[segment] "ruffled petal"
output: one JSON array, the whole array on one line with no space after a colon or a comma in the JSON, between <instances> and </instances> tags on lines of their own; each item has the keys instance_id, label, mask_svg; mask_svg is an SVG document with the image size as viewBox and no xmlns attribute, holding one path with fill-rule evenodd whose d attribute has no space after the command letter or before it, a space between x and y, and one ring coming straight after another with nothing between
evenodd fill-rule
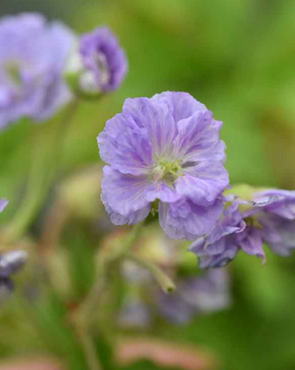
<instances>
[{"instance_id":1,"label":"ruffled petal","mask_svg":"<svg viewBox=\"0 0 295 370\"><path fill-rule=\"evenodd\" d=\"M206 111L207 109L205 105L199 102L195 99L189 94L185 92L166 92L154 95L151 100L156 102L160 102L161 104L165 104L169 109L175 122L185 119L191 116L195 113L199 111Z\"/></svg>"},{"instance_id":2,"label":"ruffled petal","mask_svg":"<svg viewBox=\"0 0 295 370\"><path fill-rule=\"evenodd\" d=\"M149 205L149 201L147 198L147 188L149 184L148 179L143 176L134 176L126 174L122 174L108 166L104 166L104 177L102 183L102 198L106 204L107 203L111 210L123 216L130 217L132 213L147 208Z\"/></svg>"},{"instance_id":3,"label":"ruffled petal","mask_svg":"<svg viewBox=\"0 0 295 370\"><path fill-rule=\"evenodd\" d=\"M214 203L217 197L221 195L221 194L229 184L229 180L228 173L220 162L202 162L195 166L185 169L185 174L177 179L175 186L177 193L186 197L196 204L199 205L209 205Z\"/></svg>"},{"instance_id":4,"label":"ruffled petal","mask_svg":"<svg viewBox=\"0 0 295 370\"><path fill-rule=\"evenodd\" d=\"M220 141L219 132L222 126L222 122L214 121L212 112L208 111L199 111L192 116L177 123L178 129L178 134L174 142L174 150L184 166L188 163L192 162L207 161L207 160L225 162L225 145L223 141Z\"/></svg>"},{"instance_id":5,"label":"ruffled petal","mask_svg":"<svg viewBox=\"0 0 295 370\"><path fill-rule=\"evenodd\" d=\"M263 259L264 263L266 261L266 257L263 248L262 236L260 230L256 228L252 227L248 227L245 231L239 234L237 234L238 243L242 250L248 254L250 255L254 255L258 257Z\"/></svg>"},{"instance_id":6,"label":"ruffled petal","mask_svg":"<svg viewBox=\"0 0 295 370\"><path fill-rule=\"evenodd\" d=\"M147 130L148 136L152 146L153 158L155 159L159 158L172 160L171 155L173 152L173 141L177 134L177 126L167 106L156 101L153 101L147 98L137 98L133 99L127 99L124 104L122 113L129 114L140 128L144 128Z\"/></svg>"},{"instance_id":7,"label":"ruffled petal","mask_svg":"<svg viewBox=\"0 0 295 370\"><path fill-rule=\"evenodd\" d=\"M112 168L123 173L134 175L141 175L147 173L152 164L152 148L145 128L139 128L130 115L124 114L119 114L107 122L105 129L97 138L98 144L100 151L100 155L103 161L111 165Z\"/></svg>"},{"instance_id":8,"label":"ruffled petal","mask_svg":"<svg viewBox=\"0 0 295 370\"><path fill-rule=\"evenodd\" d=\"M127 216L124 216L119 213L115 212L109 205L107 201L104 197L103 192L101 198L106 210L110 216L111 222L115 225L126 225L124 224L132 225L138 223L142 221L146 218L150 211L150 206L148 206L144 208L137 211L131 213Z\"/></svg>"},{"instance_id":9,"label":"ruffled petal","mask_svg":"<svg viewBox=\"0 0 295 370\"><path fill-rule=\"evenodd\" d=\"M218 200L209 207L198 206L193 203L182 198L178 201L170 204L161 202L159 206L159 217L160 225L168 236L175 239L183 239L194 240L201 235L208 233L215 225L223 210L223 205L222 201Z\"/></svg>"}]
</instances>

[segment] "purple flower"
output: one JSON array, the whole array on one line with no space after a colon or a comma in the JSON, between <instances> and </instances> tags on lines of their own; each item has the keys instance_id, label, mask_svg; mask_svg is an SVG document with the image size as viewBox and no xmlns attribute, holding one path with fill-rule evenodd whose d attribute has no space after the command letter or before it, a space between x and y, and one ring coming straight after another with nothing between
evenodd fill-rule
<instances>
[{"instance_id":1,"label":"purple flower","mask_svg":"<svg viewBox=\"0 0 295 370\"><path fill-rule=\"evenodd\" d=\"M291 250L295 248L295 192L291 191L271 189L271 190L257 192L252 195L251 200L243 200L235 198L232 203L226 210L211 233L196 240L192 245L190 249L199 256L199 266L203 268L224 266L233 259L239 250L266 260L265 253L263 249L263 243L268 244L271 249L277 254L285 256L290 254Z\"/></svg>"},{"instance_id":2,"label":"purple flower","mask_svg":"<svg viewBox=\"0 0 295 370\"><path fill-rule=\"evenodd\" d=\"M160 293L158 303L159 309L163 316L176 323L180 324L188 322L195 316L200 314L216 312L229 307L231 303L229 277L225 269L218 270L212 270L203 276L188 278L185 279L179 284L176 292L171 294Z\"/></svg>"},{"instance_id":3,"label":"purple flower","mask_svg":"<svg viewBox=\"0 0 295 370\"><path fill-rule=\"evenodd\" d=\"M0 22L0 129L4 127L9 123L17 120L22 117L29 117L36 121L42 121L49 118L64 104L68 102L71 97L70 92L62 77L68 56L74 42L74 36L66 27L59 23L47 24L45 19L41 15L35 14L20 14L22 15L4 17Z\"/></svg>"},{"instance_id":4,"label":"purple flower","mask_svg":"<svg viewBox=\"0 0 295 370\"><path fill-rule=\"evenodd\" d=\"M104 167L104 177L102 183L102 200L111 217L112 222L118 225L139 223L150 213L152 202L159 200L159 217L162 228L172 238L186 238L191 240L210 231L223 211L222 193L228 185L228 174L223 165L225 158L225 146L218 136L222 123L214 120L211 112L187 93L175 92L166 92L150 98L126 99L122 112L107 122L105 129L98 137L101 158L110 165Z\"/></svg>"},{"instance_id":5,"label":"purple flower","mask_svg":"<svg viewBox=\"0 0 295 370\"><path fill-rule=\"evenodd\" d=\"M101 27L88 34L82 35L80 46L80 52L83 64L86 71L81 76L80 82L84 90L100 91L107 92L115 90L120 86L128 70L128 64L124 50L120 46L118 40L111 30L105 27Z\"/></svg>"}]
</instances>

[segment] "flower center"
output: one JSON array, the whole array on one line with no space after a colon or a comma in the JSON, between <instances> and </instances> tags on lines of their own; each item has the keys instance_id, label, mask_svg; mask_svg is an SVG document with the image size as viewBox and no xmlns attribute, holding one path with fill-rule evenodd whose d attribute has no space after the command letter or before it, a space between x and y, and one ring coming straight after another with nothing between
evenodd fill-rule
<instances>
[{"instance_id":1,"label":"flower center","mask_svg":"<svg viewBox=\"0 0 295 370\"><path fill-rule=\"evenodd\" d=\"M153 177L155 181L163 181L171 185L175 182L178 177L183 175L183 171L182 168L178 162L179 161L171 162L170 162L166 160L160 160L158 164L153 170Z\"/></svg>"}]
</instances>

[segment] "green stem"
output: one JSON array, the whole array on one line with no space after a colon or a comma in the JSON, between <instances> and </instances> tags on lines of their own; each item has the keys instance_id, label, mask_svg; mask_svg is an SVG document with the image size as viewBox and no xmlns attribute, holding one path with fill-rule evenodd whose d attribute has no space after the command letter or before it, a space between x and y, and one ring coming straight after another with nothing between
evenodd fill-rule
<instances>
[{"instance_id":1,"label":"green stem","mask_svg":"<svg viewBox=\"0 0 295 370\"><path fill-rule=\"evenodd\" d=\"M77 329L76 327L76 332L84 351L85 356L89 367L89 370L101 370L102 368L98 360L97 354L96 353L96 349L91 336L88 334L86 330L84 330L80 327L78 327Z\"/></svg>"},{"instance_id":2,"label":"green stem","mask_svg":"<svg viewBox=\"0 0 295 370\"><path fill-rule=\"evenodd\" d=\"M107 274L111 266L120 261L129 251L132 247L136 241L140 234L142 224L138 224L133 227L133 229L124 240L122 245L115 248L114 252L110 254L105 256L103 252L99 259L98 274L96 282L80 307L77 317L83 323L91 322L90 321L93 316L93 312L95 312L97 306L101 295L108 283Z\"/></svg>"},{"instance_id":3,"label":"green stem","mask_svg":"<svg viewBox=\"0 0 295 370\"><path fill-rule=\"evenodd\" d=\"M78 100L74 100L66 109L61 121L55 130L52 141L50 139L50 154L46 151L44 155L40 155L40 147L45 139L38 136L34 146L32 165L27 185L27 191L20 207L12 220L4 232L4 239L9 243L13 242L20 238L31 224L39 211L43 201L49 191L50 185L56 174L60 161L62 148L66 130L71 122L76 112L78 105ZM48 160L48 155L50 156Z\"/></svg>"},{"instance_id":4,"label":"green stem","mask_svg":"<svg viewBox=\"0 0 295 370\"><path fill-rule=\"evenodd\" d=\"M137 255L132 253L127 253L125 257L129 259L140 265L150 271L151 273L159 284L162 290L166 293L170 293L174 291L175 290L175 286L172 280L171 279L160 267L153 263L144 259Z\"/></svg>"},{"instance_id":5,"label":"green stem","mask_svg":"<svg viewBox=\"0 0 295 370\"><path fill-rule=\"evenodd\" d=\"M80 334L86 338L92 338L92 334L93 320L97 311L100 300L103 293L108 286L110 278L109 271L111 271L119 264L121 259L128 253L136 241L140 233L141 225L138 223L128 235L121 245L115 248L115 252L105 255L104 251L101 252L99 262L97 280L72 319L74 326ZM100 331L100 336L108 336L105 329ZM89 364L93 354L97 357L96 353L89 353ZM108 325L110 320L106 316L104 324ZM107 315L113 315L112 310L108 310ZM90 370L96 370L96 367L91 367ZM91 350L88 347L84 349ZM85 342L84 345L88 343Z\"/></svg>"}]
</instances>

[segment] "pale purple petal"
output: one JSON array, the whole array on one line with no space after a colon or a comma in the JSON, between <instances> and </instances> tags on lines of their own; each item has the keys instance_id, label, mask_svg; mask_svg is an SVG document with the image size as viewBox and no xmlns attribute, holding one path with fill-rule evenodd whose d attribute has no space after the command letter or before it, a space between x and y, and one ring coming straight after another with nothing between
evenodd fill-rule
<instances>
[{"instance_id":1,"label":"pale purple petal","mask_svg":"<svg viewBox=\"0 0 295 370\"><path fill-rule=\"evenodd\" d=\"M214 120L212 112L208 111L199 111L192 116L177 123L178 130L178 134L174 141L174 151L181 160L184 165L191 162L207 161L210 157L210 161L216 161L225 162L225 144L219 139L219 132L223 123Z\"/></svg>"},{"instance_id":2,"label":"pale purple petal","mask_svg":"<svg viewBox=\"0 0 295 370\"><path fill-rule=\"evenodd\" d=\"M295 220L295 191L279 190L275 189L271 189L266 191L257 193L255 194L255 198L268 198L272 201L265 205L265 212L275 214L289 220Z\"/></svg>"},{"instance_id":3,"label":"pale purple petal","mask_svg":"<svg viewBox=\"0 0 295 370\"><path fill-rule=\"evenodd\" d=\"M215 225L223 210L223 205L222 201L218 200L209 207L196 206L193 202L186 200L183 198L178 201L173 203L160 203L159 208L159 218L160 224L164 231L172 238L194 240L201 235L208 233Z\"/></svg>"},{"instance_id":4,"label":"pale purple petal","mask_svg":"<svg viewBox=\"0 0 295 370\"><path fill-rule=\"evenodd\" d=\"M295 221L288 220L274 214L268 214L260 216L259 221L263 227L262 231L262 235L263 239L276 254L283 256L289 256L295 248Z\"/></svg>"},{"instance_id":5,"label":"pale purple petal","mask_svg":"<svg viewBox=\"0 0 295 370\"><path fill-rule=\"evenodd\" d=\"M173 141L177 134L177 126L167 106L167 105L152 101L151 99L145 98L137 98L133 99L127 99L124 104L123 109L123 113L130 115L139 127L145 128L147 130L148 136L152 146L153 152L153 158L156 159L159 157L173 160L171 156L173 152Z\"/></svg>"},{"instance_id":6,"label":"pale purple petal","mask_svg":"<svg viewBox=\"0 0 295 370\"><path fill-rule=\"evenodd\" d=\"M186 168L184 171L185 174L177 179L175 185L177 193L187 197L196 204L201 205L208 205L212 204L228 185L229 183L228 173L220 162L200 162L199 164L193 167Z\"/></svg>"},{"instance_id":7,"label":"pale purple petal","mask_svg":"<svg viewBox=\"0 0 295 370\"><path fill-rule=\"evenodd\" d=\"M263 249L263 245L261 231L258 229L254 227L249 227L241 233L237 235L237 240L238 244L244 252L245 252L250 255L254 255L258 257L263 259L265 263L266 259L265 253Z\"/></svg>"},{"instance_id":8,"label":"pale purple petal","mask_svg":"<svg viewBox=\"0 0 295 370\"><path fill-rule=\"evenodd\" d=\"M152 165L152 150L150 141L148 139L147 130L144 128L139 128L130 115L123 114L119 114L107 122L105 129L97 138L98 143L102 160L111 165L113 169L117 170L123 173L135 175L142 175L147 173Z\"/></svg>"},{"instance_id":9,"label":"pale purple petal","mask_svg":"<svg viewBox=\"0 0 295 370\"><path fill-rule=\"evenodd\" d=\"M150 206L148 206L144 208L137 211L131 213L127 216L124 216L119 213L115 212L109 205L107 201L104 197L104 193L102 193L102 201L104 205L106 210L109 214L111 220L114 225L126 225L124 224L132 225L138 223L142 221L146 218L150 211Z\"/></svg>"},{"instance_id":10,"label":"pale purple petal","mask_svg":"<svg viewBox=\"0 0 295 370\"><path fill-rule=\"evenodd\" d=\"M167 105L176 123L177 122L187 118L193 115L197 112L202 111L206 111L207 109L205 105L199 102L195 99L189 94L185 92L166 92L154 95L150 100L163 104Z\"/></svg>"},{"instance_id":11,"label":"pale purple petal","mask_svg":"<svg viewBox=\"0 0 295 370\"><path fill-rule=\"evenodd\" d=\"M217 268L222 267L226 265L233 260L239 249L235 239L234 235L231 235L223 237L214 243L207 245L207 241L206 238L200 238L191 245L190 250L198 255L199 262L199 266L201 269L212 268Z\"/></svg>"},{"instance_id":12,"label":"pale purple petal","mask_svg":"<svg viewBox=\"0 0 295 370\"><path fill-rule=\"evenodd\" d=\"M122 174L108 166L104 166L104 177L102 183L102 197L104 200L113 211L120 214L120 215L129 217L131 213L141 210L149 206L149 202L147 199L147 189L149 182L145 176L134 176L127 174Z\"/></svg>"}]
</instances>

